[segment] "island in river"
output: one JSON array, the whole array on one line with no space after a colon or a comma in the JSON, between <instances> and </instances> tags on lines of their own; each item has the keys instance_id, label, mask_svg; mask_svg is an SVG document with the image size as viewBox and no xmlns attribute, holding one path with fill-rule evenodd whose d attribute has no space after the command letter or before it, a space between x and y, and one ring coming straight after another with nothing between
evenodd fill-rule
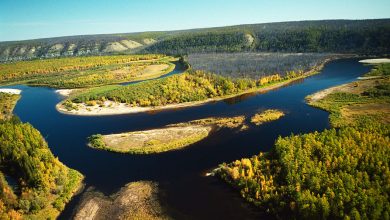
<instances>
[{"instance_id":1,"label":"island in river","mask_svg":"<svg viewBox=\"0 0 390 220\"><path fill-rule=\"evenodd\" d=\"M199 70L189 70L183 74L171 76L166 78L124 86L107 87L102 87L89 89L71 96L56 106L57 110L66 114L82 115L86 116L126 114L153 111L154 110L173 109L194 106L238 96L249 93L259 92L263 92L278 88L312 75L318 72L331 58L327 58L307 72L297 71L290 71L285 75L275 74L261 77L257 80L240 78L234 79Z\"/></svg>"},{"instance_id":2,"label":"island in river","mask_svg":"<svg viewBox=\"0 0 390 220\"><path fill-rule=\"evenodd\" d=\"M246 117L242 115L243 116L225 117L215 117L200 119L182 123L168 125L162 128L153 129L141 131L137 131L115 134L102 135L100 134L93 135L88 138L90 147L122 153L141 154L159 153L173 150L177 150L191 145L209 136L211 132L224 128L234 129L238 131L248 130L249 126L246 122ZM285 115L282 111L275 109L269 109L256 114L251 118L251 122L257 125L276 120Z\"/></svg>"}]
</instances>

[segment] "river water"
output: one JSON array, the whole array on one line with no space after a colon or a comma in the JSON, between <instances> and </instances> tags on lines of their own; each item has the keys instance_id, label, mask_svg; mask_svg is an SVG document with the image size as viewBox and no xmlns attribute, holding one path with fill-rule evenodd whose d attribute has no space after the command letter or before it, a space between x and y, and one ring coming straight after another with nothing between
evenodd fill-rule
<instances>
[{"instance_id":1,"label":"river water","mask_svg":"<svg viewBox=\"0 0 390 220\"><path fill-rule=\"evenodd\" d=\"M13 112L24 122L30 123L39 130L48 142L51 150L66 165L79 171L86 176L85 182L87 187L91 186L107 195L114 193L130 181L151 180L159 183L161 193L158 198L168 207L168 211L171 216L178 219L248 219L271 218L243 201L237 192L215 177L207 177L203 175L223 162L230 162L243 157L249 157L261 151L268 151L278 136L310 132L315 130L320 131L329 127L327 112L308 106L304 100L305 96L329 87L349 82L369 71L371 67L359 63L357 59L343 59L329 62L320 73L278 89L261 94L256 93L188 108L124 115L91 117L66 115L56 111L55 105L63 99L54 89L19 85L11 87L22 90L22 95ZM237 133L227 129L216 132L207 138L185 149L153 155L128 155L92 149L87 146L86 137L96 133L107 134L155 128L169 124L215 116L253 115L257 111L270 108L276 108L287 112L286 116L276 121L258 127L252 126L246 131ZM81 198L77 195L66 207L59 219L69 219Z\"/></svg>"}]
</instances>

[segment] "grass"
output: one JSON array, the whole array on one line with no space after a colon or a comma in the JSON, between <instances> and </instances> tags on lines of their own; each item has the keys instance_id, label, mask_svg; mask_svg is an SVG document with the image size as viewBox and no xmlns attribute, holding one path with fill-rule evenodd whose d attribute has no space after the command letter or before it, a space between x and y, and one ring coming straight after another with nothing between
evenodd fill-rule
<instances>
[{"instance_id":1,"label":"grass","mask_svg":"<svg viewBox=\"0 0 390 220\"><path fill-rule=\"evenodd\" d=\"M256 125L260 125L264 123L276 120L284 116L285 115L284 112L281 111L276 109L268 109L270 110L266 110L260 113L255 114L252 118L251 116L251 122Z\"/></svg>"}]
</instances>

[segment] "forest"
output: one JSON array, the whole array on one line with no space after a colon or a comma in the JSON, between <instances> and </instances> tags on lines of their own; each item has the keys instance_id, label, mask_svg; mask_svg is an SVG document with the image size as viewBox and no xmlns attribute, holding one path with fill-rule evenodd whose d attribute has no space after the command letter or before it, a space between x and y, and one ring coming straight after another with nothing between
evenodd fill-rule
<instances>
[{"instance_id":1,"label":"forest","mask_svg":"<svg viewBox=\"0 0 390 220\"><path fill-rule=\"evenodd\" d=\"M207 53L189 54L186 58L193 69L198 70L203 70L215 73L223 76L235 78L245 78L258 79L267 75L278 74L285 77L290 71L299 72L306 72L313 69L314 67L318 66L327 59L331 58L332 54L316 53L257 53L253 52L251 53L248 52L244 53Z\"/></svg>"},{"instance_id":2,"label":"forest","mask_svg":"<svg viewBox=\"0 0 390 220\"><path fill-rule=\"evenodd\" d=\"M89 101L101 101L110 100L116 102L126 103L135 106L159 106L163 105L205 100L209 98L216 98L231 95L236 95L243 92L247 92L251 90L260 88L280 82L303 76L299 73L295 73L282 77L277 74L263 77L257 80L245 79L233 79L204 71L198 70L190 70L185 73L151 81L125 86L116 86L92 88L73 97L71 97L71 101L75 103L85 103Z\"/></svg>"},{"instance_id":3,"label":"forest","mask_svg":"<svg viewBox=\"0 0 390 220\"><path fill-rule=\"evenodd\" d=\"M65 205L79 188L83 178L80 173L67 167L63 164L52 154L40 132L28 123L23 123L15 116L10 117L4 117L0 122L0 219L20 219L24 218L41 219L56 218L63 209ZM17 98L12 95L0 93L0 102L3 107L6 101L8 106L15 105Z\"/></svg>"},{"instance_id":4,"label":"forest","mask_svg":"<svg viewBox=\"0 0 390 220\"><path fill-rule=\"evenodd\" d=\"M249 202L278 218L301 219L390 219L390 138L390 128L388 114L390 103L390 83L389 76L390 64L382 64L376 66L367 76L374 75L382 77L354 82L338 88L342 91L335 91L321 100L309 103L314 106L321 108L330 112L330 122L334 129L327 129L323 131L278 138L270 152L260 153L250 158L244 158L227 164L223 163L216 171L218 176L240 191L241 196Z\"/></svg>"},{"instance_id":5,"label":"forest","mask_svg":"<svg viewBox=\"0 0 390 220\"><path fill-rule=\"evenodd\" d=\"M185 31L169 37L143 49L146 52L172 54L182 54L213 52L241 52L245 51L268 52L322 52L345 53L352 53L375 54L388 53L390 45L387 40L389 37L390 23L388 19L380 19L378 20L363 20L359 21L343 20L308 21L288 22L242 25L227 27L193 30Z\"/></svg>"},{"instance_id":6,"label":"forest","mask_svg":"<svg viewBox=\"0 0 390 220\"><path fill-rule=\"evenodd\" d=\"M187 30L115 34L74 36L11 42L0 42L0 61L7 61L39 58L96 55L127 53L152 53L176 55L184 55L193 53L218 52L304 52L337 53L378 54L388 54L390 47L389 39L390 19L375 19L371 20L338 20L300 21L254 24ZM141 45L137 48L114 52L105 50L109 44L115 43L119 44L126 39ZM61 45L62 49L58 50L53 50L57 45Z\"/></svg>"}]
</instances>

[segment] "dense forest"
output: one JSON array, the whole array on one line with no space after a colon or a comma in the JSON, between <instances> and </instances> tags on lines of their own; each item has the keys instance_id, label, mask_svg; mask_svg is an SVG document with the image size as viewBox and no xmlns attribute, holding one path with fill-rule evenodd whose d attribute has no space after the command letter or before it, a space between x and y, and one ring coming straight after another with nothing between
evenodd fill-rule
<instances>
[{"instance_id":1,"label":"dense forest","mask_svg":"<svg viewBox=\"0 0 390 220\"><path fill-rule=\"evenodd\" d=\"M379 126L375 124L367 124L363 123L361 128L346 127L338 130L333 129L301 135L293 135L289 137L279 138L271 152L259 154L248 159L241 159L229 164L223 164L218 172L221 177L239 189L245 199L281 218L286 216L290 218L321 219L389 219L390 207L389 196L390 190L389 169L390 141L388 137L390 133L389 126Z\"/></svg>"},{"instance_id":2,"label":"dense forest","mask_svg":"<svg viewBox=\"0 0 390 220\"><path fill-rule=\"evenodd\" d=\"M223 76L235 78L245 78L258 79L267 75L278 74L285 77L290 71L299 72L306 72L313 69L314 67L318 66L327 59L328 59L335 55L319 53L251 53L247 52L245 53L214 53L192 54L187 55L187 59L192 69L209 71Z\"/></svg>"},{"instance_id":3,"label":"dense forest","mask_svg":"<svg viewBox=\"0 0 390 220\"><path fill-rule=\"evenodd\" d=\"M363 20L359 21L345 20L309 21L272 23L264 24L244 25L187 31L174 35L145 48L144 51L153 53L180 54L184 54L204 52L236 52L247 51L270 52L327 52L350 53L388 53L390 46L388 39L390 36L390 20L386 19L380 20Z\"/></svg>"},{"instance_id":4,"label":"dense forest","mask_svg":"<svg viewBox=\"0 0 390 220\"><path fill-rule=\"evenodd\" d=\"M315 52L377 54L387 54L390 48L390 19L376 19L372 20L338 20L304 21L269 23L198 29L175 31L93 35L64 37L10 42L0 42L0 61L6 61L65 56L77 56L128 53L152 53L175 54L183 55L193 53L216 52L245 52L249 51L262 52Z\"/></svg>"},{"instance_id":5,"label":"dense forest","mask_svg":"<svg viewBox=\"0 0 390 220\"><path fill-rule=\"evenodd\" d=\"M80 186L82 175L78 172L67 167L60 162L51 152L41 134L34 127L27 123L23 123L15 116L9 118L1 117L5 119L0 121L0 219L20 219L24 216L29 218L38 219L56 218L62 210L73 194ZM3 94L1 92L0 103L8 102L8 106L16 103L14 95Z\"/></svg>"},{"instance_id":6,"label":"dense forest","mask_svg":"<svg viewBox=\"0 0 390 220\"><path fill-rule=\"evenodd\" d=\"M310 104L330 112L330 121L333 127L337 128L307 134L293 135L286 137L279 137L271 151L266 153L260 153L250 158L246 158L227 164L222 164L216 172L223 179L239 190L243 198L265 211L269 212L279 218L302 219L390 219L390 213L390 129L388 111L390 104L390 64L382 64L376 66L367 76L375 75L381 77L355 82L337 88L341 91L335 91L320 100L310 102Z\"/></svg>"}]
</instances>

